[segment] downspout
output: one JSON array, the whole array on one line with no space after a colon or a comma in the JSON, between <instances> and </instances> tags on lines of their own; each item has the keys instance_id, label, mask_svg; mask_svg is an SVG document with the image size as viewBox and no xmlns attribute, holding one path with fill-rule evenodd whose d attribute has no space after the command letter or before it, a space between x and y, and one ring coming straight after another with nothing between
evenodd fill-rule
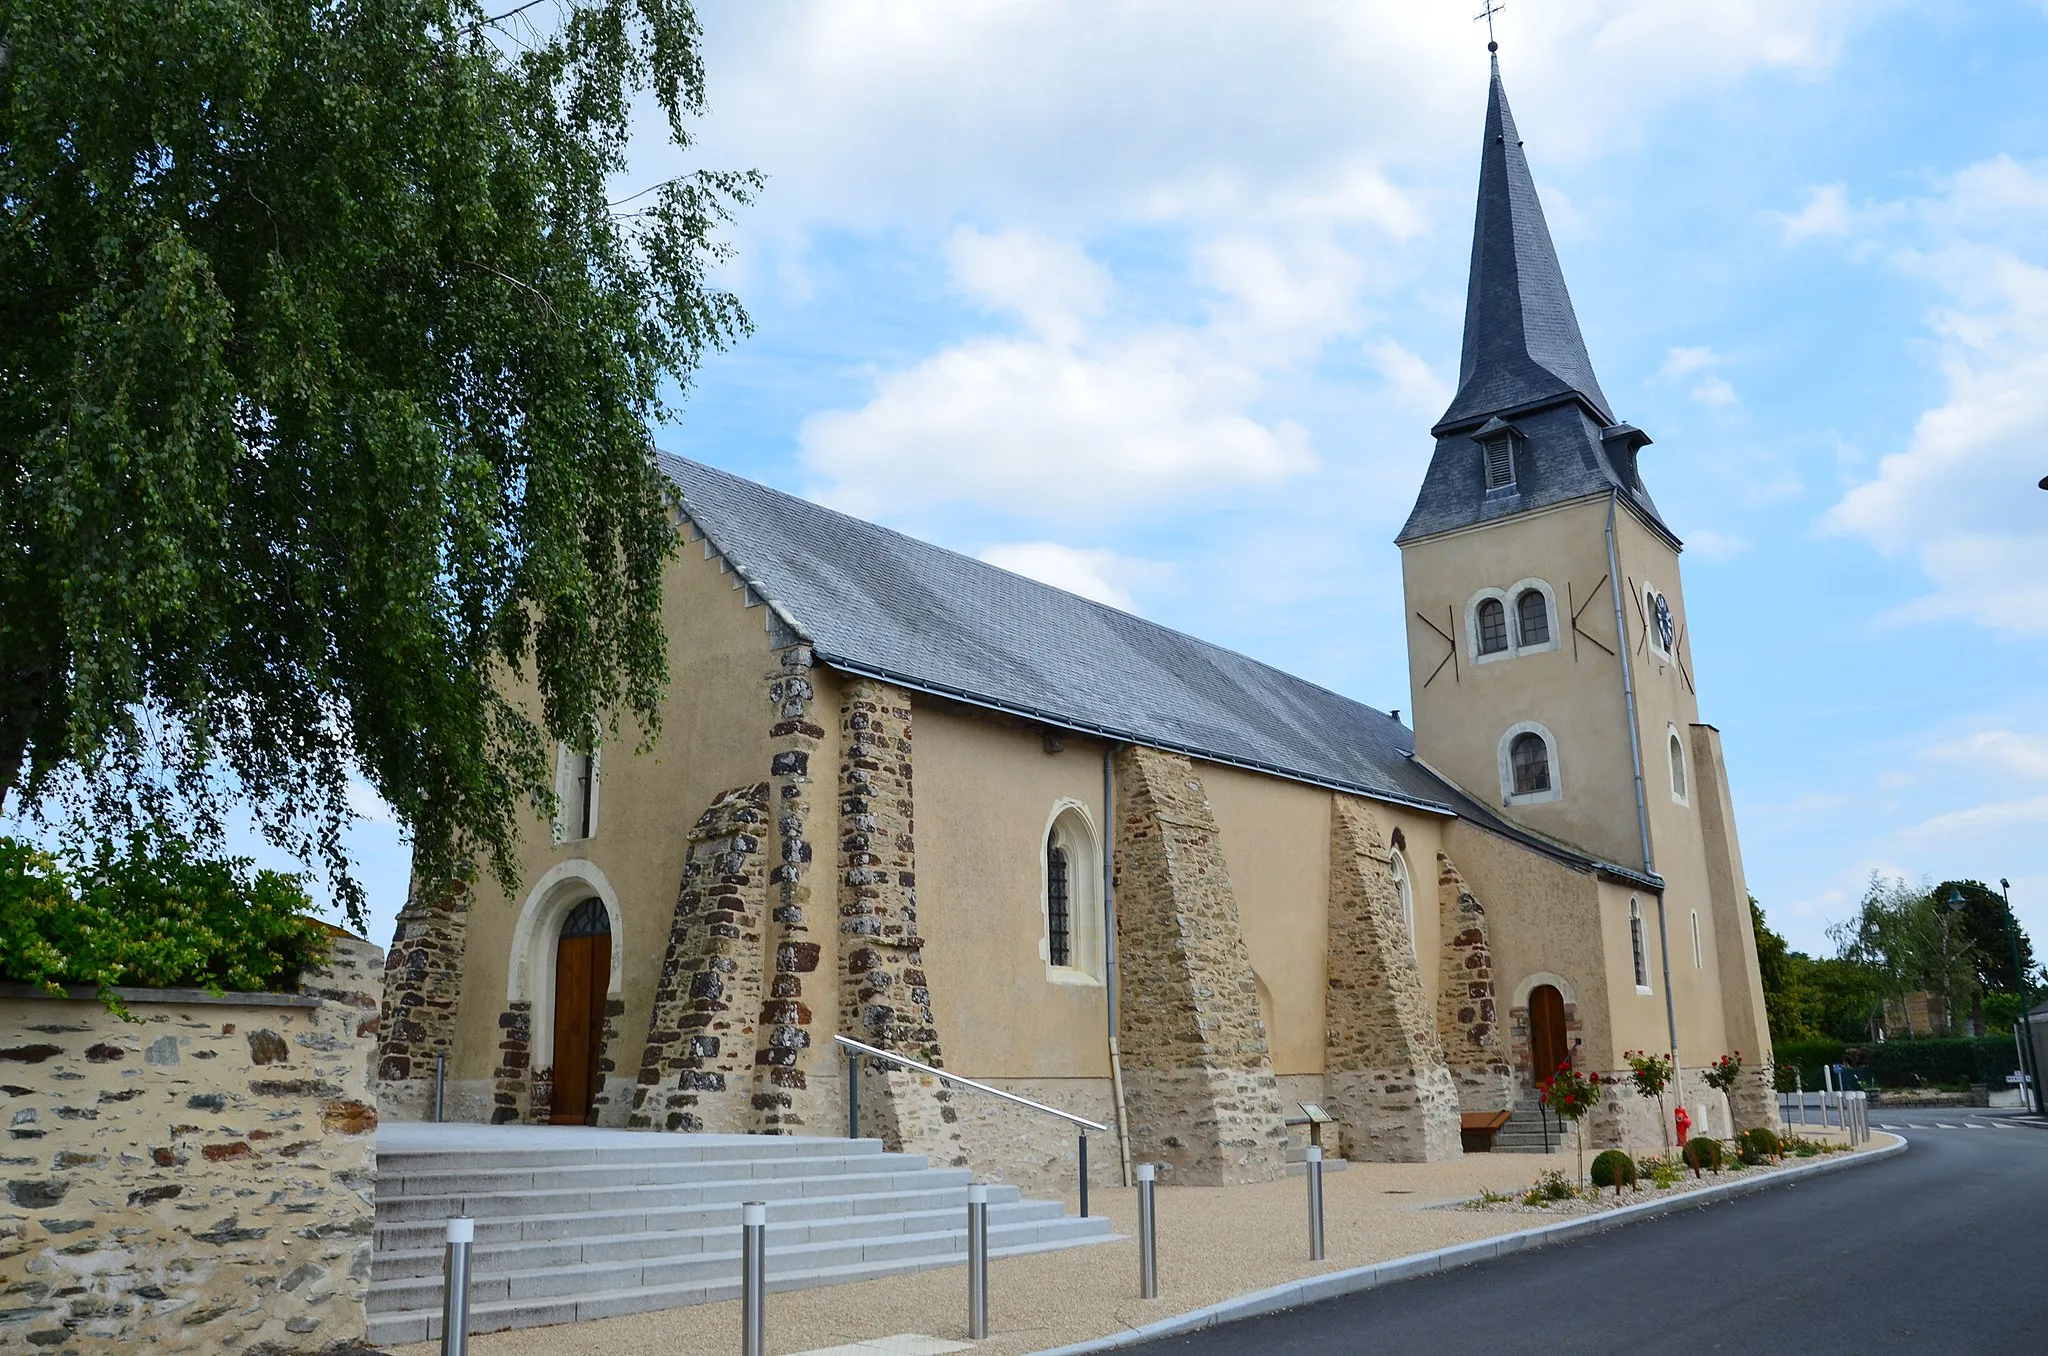
<instances>
[{"instance_id":1,"label":"downspout","mask_svg":"<svg viewBox=\"0 0 2048 1356\"><path fill-rule=\"evenodd\" d=\"M1605 531L1611 594L1615 612L1617 643L1621 667L1642 859L1645 873L1655 875L1655 871L1648 815L1638 715L1621 587L1615 529L1619 492L1611 491ZM1657 892L1657 919L1669 1041L1673 1062L1673 1085L1683 1102L1682 1072L1671 978L1664 889Z\"/></svg>"},{"instance_id":2,"label":"downspout","mask_svg":"<svg viewBox=\"0 0 2048 1356\"><path fill-rule=\"evenodd\" d=\"M1117 934L1114 895L1113 847L1115 830L1115 812L1113 759L1118 745L1107 744L1103 754L1103 805L1102 892L1104 912L1105 966L1108 1045L1122 1185L1132 1186L1130 1140L1119 1044L1119 982Z\"/></svg>"}]
</instances>

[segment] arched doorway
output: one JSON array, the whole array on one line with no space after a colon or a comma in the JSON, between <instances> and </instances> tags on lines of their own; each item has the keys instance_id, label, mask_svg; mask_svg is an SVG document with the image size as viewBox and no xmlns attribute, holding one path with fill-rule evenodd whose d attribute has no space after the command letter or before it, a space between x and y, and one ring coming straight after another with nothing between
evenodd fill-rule
<instances>
[{"instance_id":1,"label":"arched doorway","mask_svg":"<svg viewBox=\"0 0 2048 1356\"><path fill-rule=\"evenodd\" d=\"M609 916L601 900L591 897L576 905L565 917L557 941L554 973L553 1090L550 1120L555 1124L584 1124L600 1088L598 1068L611 963L611 932Z\"/></svg>"},{"instance_id":2,"label":"arched doorway","mask_svg":"<svg viewBox=\"0 0 2048 1356\"><path fill-rule=\"evenodd\" d=\"M1527 1003L1530 1028L1530 1042L1534 1077L1539 1082L1552 1078L1567 1056L1565 1007L1563 996L1555 986L1542 983L1531 990Z\"/></svg>"}]
</instances>

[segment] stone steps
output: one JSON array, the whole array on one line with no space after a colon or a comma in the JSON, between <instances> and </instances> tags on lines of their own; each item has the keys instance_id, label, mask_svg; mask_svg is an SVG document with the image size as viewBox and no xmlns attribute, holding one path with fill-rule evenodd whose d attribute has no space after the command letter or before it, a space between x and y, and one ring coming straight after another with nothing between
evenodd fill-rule
<instances>
[{"instance_id":1,"label":"stone steps","mask_svg":"<svg viewBox=\"0 0 2048 1356\"><path fill-rule=\"evenodd\" d=\"M1542 1108L1534 1095L1521 1099L1513 1108L1509 1122L1496 1133L1492 1152L1538 1154L1556 1151L1569 1143L1568 1133L1552 1116L1549 1128L1549 1146L1546 1150Z\"/></svg>"},{"instance_id":2,"label":"stone steps","mask_svg":"<svg viewBox=\"0 0 2048 1356\"><path fill-rule=\"evenodd\" d=\"M740 1202L768 1203L768 1287L783 1290L860 1280L964 1262L967 1170L931 1167L922 1156L885 1153L878 1141L760 1136L690 1136L580 1128L396 1125L380 1130L379 1177L368 1340L381 1347L438 1338L446 1219L460 1214L476 1219L471 1292L472 1330L483 1333L732 1299L739 1291ZM1058 1202L1022 1200L1014 1185L990 1187L991 1253L1008 1256L1111 1239L1108 1219L1069 1217Z\"/></svg>"}]
</instances>

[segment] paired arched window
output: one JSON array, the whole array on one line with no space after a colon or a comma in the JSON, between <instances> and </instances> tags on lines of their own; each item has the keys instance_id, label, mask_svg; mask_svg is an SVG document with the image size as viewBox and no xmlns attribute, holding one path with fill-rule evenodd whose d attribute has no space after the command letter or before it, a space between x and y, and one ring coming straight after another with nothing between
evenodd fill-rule
<instances>
[{"instance_id":1,"label":"paired arched window","mask_svg":"<svg viewBox=\"0 0 2048 1356\"><path fill-rule=\"evenodd\" d=\"M1650 984L1643 916L1640 902L1632 897L1629 906L1629 925L1634 981L1638 989L1645 992L1649 990Z\"/></svg>"},{"instance_id":2,"label":"paired arched window","mask_svg":"<svg viewBox=\"0 0 2048 1356\"><path fill-rule=\"evenodd\" d=\"M1506 589L1486 588L1477 591L1468 602L1468 644L1478 662L1494 660L1557 649L1556 603L1549 586L1543 579L1526 578Z\"/></svg>"},{"instance_id":3,"label":"paired arched window","mask_svg":"<svg viewBox=\"0 0 2048 1356\"><path fill-rule=\"evenodd\" d=\"M1552 785L1548 747L1541 736L1532 732L1526 732L1515 737L1511 744L1510 753L1513 794L1518 795L1530 795L1550 790Z\"/></svg>"},{"instance_id":4,"label":"paired arched window","mask_svg":"<svg viewBox=\"0 0 2048 1356\"><path fill-rule=\"evenodd\" d=\"M1519 632L1517 641L1521 647L1528 648L1548 644L1551 639L1551 629L1548 598L1539 590L1530 587L1520 594L1516 603Z\"/></svg>"},{"instance_id":5,"label":"paired arched window","mask_svg":"<svg viewBox=\"0 0 2048 1356\"><path fill-rule=\"evenodd\" d=\"M1083 982L1100 979L1104 948L1101 896L1101 853L1093 824L1079 803L1068 801L1057 807L1045 835L1042 848L1044 934L1041 946L1049 977L1058 982Z\"/></svg>"}]
</instances>

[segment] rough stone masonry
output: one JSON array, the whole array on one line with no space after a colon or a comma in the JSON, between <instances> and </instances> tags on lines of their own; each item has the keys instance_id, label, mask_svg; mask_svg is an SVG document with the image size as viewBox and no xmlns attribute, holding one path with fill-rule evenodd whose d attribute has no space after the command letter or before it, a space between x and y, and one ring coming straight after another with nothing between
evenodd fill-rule
<instances>
[{"instance_id":1,"label":"rough stone masonry","mask_svg":"<svg viewBox=\"0 0 2048 1356\"><path fill-rule=\"evenodd\" d=\"M1189 759L1140 746L1128 746L1116 755L1116 782L1122 794L1116 824L1117 947L1123 964L1119 1030L1133 1158L1166 1164L1175 1183L1221 1185L1269 1180L1283 1173L1286 1134L1252 969L1214 815Z\"/></svg>"},{"instance_id":2,"label":"rough stone masonry","mask_svg":"<svg viewBox=\"0 0 2048 1356\"><path fill-rule=\"evenodd\" d=\"M1446 1064L1434 1013L1425 996L1415 952L1391 870L1391 856L1372 810L1355 796L1333 796L1325 1070L1329 1108L1347 1126L1347 1157L1373 1161L1439 1162L1461 1154L1459 1097Z\"/></svg>"},{"instance_id":3,"label":"rough stone masonry","mask_svg":"<svg viewBox=\"0 0 2048 1356\"><path fill-rule=\"evenodd\" d=\"M346 1350L364 1341L375 1186L372 1086L383 953L364 942L337 936L328 968L303 974L300 994L208 996L187 991L123 990L133 1022L110 1013L83 988L65 1000L13 985L0 998L0 1183L0 1351L68 1356L117 1351L295 1354Z\"/></svg>"}]
</instances>

